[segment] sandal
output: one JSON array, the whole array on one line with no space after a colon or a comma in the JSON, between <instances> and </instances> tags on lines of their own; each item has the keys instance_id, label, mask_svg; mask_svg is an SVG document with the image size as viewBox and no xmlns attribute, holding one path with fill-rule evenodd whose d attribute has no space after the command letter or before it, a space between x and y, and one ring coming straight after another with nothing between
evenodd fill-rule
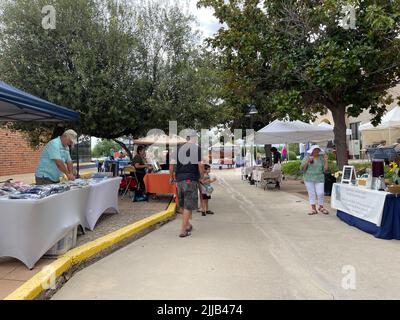
<instances>
[{"instance_id":1,"label":"sandal","mask_svg":"<svg viewBox=\"0 0 400 320\"><path fill-rule=\"evenodd\" d=\"M185 231L185 232L180 234L179 237L182 238L187 237L191 235L191 233L187 231Z\"/></svg>"},{"instance_id":2,"label":"sandal","mask_svg":"<svg viewBox=\"0 0 400 320\"><path fill-rule=\"evenodd\" d=\"M309 215L314 215L318 214L317 210L311 210L313 211L307 214Z\"/></svg>"},{"instance_id":3,"label":"sandal","mask_svg":"<svg viewBox=\"0 0 400 320\"><path fill-rule=\"evenodd\" d=\"M205 214L213 215L214 213L215 212L209 210L205 212L207 213Z\"/></svg>"},{"instance_id":4,"label":"sandal","mask_svg":"<svg viewBox=\"0 0 400 320\"><path fill-rule=\"evenodd\" d=\"M191 225L185 230L190 233L193 229L193 226Z\"/></svg>"},{"instance_id":5,"label":"sandal","mask_svg":"<svg viewBox=\"0 0 400 320\"><path fill-rule=\"evenodd\" d=\"M202 211L202 216L206 216L206 212Z\"/></svg>"},{"instance_id":6,"label":"sandal","mask_svg":"<svg viewBox=\"0 0 400 320\"><path fill-rule=\"evenodd\" d=\"M320 212L327 215L329 214L329 211L327 209L323 208L319 208L319 212Z\"/></svg>"}]
</instances>

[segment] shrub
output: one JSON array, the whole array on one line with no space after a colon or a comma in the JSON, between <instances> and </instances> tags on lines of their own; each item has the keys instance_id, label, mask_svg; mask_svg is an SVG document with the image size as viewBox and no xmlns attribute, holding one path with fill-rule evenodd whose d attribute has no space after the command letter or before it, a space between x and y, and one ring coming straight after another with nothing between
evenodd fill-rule
<instances>
[{"instance_id":1,"label":"shrub","mask_svg":"<svg viewBox=\"0 0 400 320\"><path fill-rule=\"evenodd\" d=\"M336 161L336 154L332 152L328 152L330 153L327 153L329 160L330 161Z\"/></svg>"},{"instance_id":2,"label":"shrub","mask_svg":"<svg viewBox=\"0 0 400 320\"><path fill-rule=\"evenodd\" d=\"M297 160L297 156L295 152L293 151L289 151L288 156L288 160Z\"/></svg>"},{"instance_id":3,"label":"shrub","mask_svg":"<svg viewBox=\"0 0 400 320\"><path fill-rule=\"evenodd\" d=\"M291 161L283 164L282 166L282 170L284 174L290 176L299 177L303 175L303 174L300 169L300 168L302 161L298 160L294 161ZM329 171L333 174L338 171L337 165L335 161L330 161L329 164Z\"/></svg>"},{"instance_id":4,"label":"shrub","mask_svg":"<svg viewBox=\"0 0 400 320\"><path fill-rule=\"evenodd\" d=\"M337 172L338 170L339 172L336 161L329 161L329 172L333 174Z\"/></svg>"},{"instance_id":5,"label":"shrub","mask_svg":"<svg viewBox=\"0 0 400 320\"><path fill-rule=\"evenodd\" d=\"M289 175L291 176L298 177L302 175L302 173L300 169L301 161L299 160L294 160L296 161L291 161L283 164L282 166L282 170L285 175Z\"/></svg>"}]
</instances>

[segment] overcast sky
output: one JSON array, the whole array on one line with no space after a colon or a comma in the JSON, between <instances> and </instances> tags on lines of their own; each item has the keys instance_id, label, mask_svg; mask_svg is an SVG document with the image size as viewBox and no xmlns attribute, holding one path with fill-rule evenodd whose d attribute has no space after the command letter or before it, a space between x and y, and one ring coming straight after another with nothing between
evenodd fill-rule
<instances>
[{"instance_id":1,"label":"overcast sky","mask_svg":"<svg viewBox=\"0 0 400 320\"><path fill-rule=\"evenodd\" d=\"M205 8L198 9L196 5L197 4L197 0L190 0L189 7L190 12L197 18L199 24L197 27L203 34L204 37L208 37L213 35L220 27L218 20L213 16L213 9Z\"/></svg>"}]
</instances>

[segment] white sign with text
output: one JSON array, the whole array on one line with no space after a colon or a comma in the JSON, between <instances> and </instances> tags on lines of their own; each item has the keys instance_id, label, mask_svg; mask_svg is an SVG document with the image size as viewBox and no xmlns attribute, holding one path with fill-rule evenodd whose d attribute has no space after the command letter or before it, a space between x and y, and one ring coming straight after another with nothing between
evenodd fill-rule
<instances>
[{"instance_id":1,"label":"white sign with text","mask_svg":"<svg viewBox=\"0 0 400 320\"><path fill-rule=\"evenodd\" d=\"M384 206L387 192L373 190L361 188L354 186L342 184L334 184L332 192L331 203L331 207L366 221L373 223L379 227L381 224Z\"/></svg>"}]
</instances>

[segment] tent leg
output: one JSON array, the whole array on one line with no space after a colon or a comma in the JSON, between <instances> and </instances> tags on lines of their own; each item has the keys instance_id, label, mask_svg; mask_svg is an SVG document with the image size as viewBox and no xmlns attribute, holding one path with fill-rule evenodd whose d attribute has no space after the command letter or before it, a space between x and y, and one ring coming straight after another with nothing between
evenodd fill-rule
<instances>
[{"instance_id":1,"label":"tent leg","mask_svg":"<svg viewBox=\"0 0 400 320\"><path fill-rule=\"evenodd\" d=\"M290 160L289 155L289 145L290 144L286 143L287 154L286 161L288 162Z\"/></svg>"},{"instance_id":2,"label":"tent leg","mask_svg":"<svg viewBox=\"0 0 400 320\"><path fill-rule=\"evenodd\" d=\"M80 170L79 155L79 137L77 137L77 146L76 144L77 148L77 177L79 180L80 176Z\"/></svg>"}]
</instances>

